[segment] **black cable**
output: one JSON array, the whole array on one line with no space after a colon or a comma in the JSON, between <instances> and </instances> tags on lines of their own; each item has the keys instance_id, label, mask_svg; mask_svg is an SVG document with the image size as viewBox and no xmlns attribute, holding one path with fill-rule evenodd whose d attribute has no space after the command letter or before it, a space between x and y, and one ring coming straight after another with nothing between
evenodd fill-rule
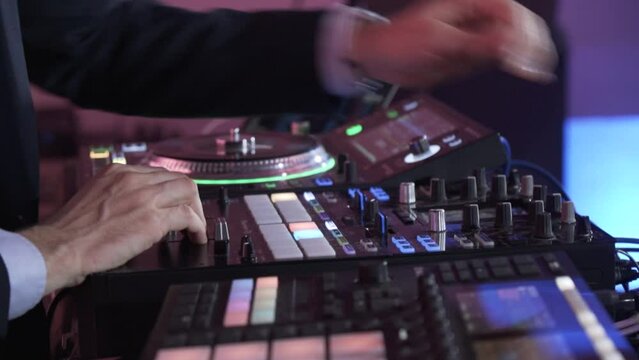
<instances>
[{"instance_id":1,"label":"black cable","mask_svg":"<svg viewBox=\"0 0 639 360\"><path fill-rule=\"evenodd\" d=\"M633 238L616 238L616 243L622 243L635 244L639 244L639 239ZM636 248L635 251L639 251L639 248Z\"/></svg>"}]
</instances>

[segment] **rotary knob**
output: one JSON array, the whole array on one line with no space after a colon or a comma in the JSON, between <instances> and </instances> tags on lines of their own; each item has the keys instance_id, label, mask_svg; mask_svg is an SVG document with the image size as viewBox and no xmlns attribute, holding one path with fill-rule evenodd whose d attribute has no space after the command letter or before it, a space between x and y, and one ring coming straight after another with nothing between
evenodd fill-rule
<instances>
[{"instance_id":1,"label":"rotary knob","mask_svg":"<svg viewBox=\"0 0 639 360\"><path fill-rule=\"evenodd\" d=\"M489 188L487 183L486 174L485 168L482 168L474 170L474 175L476 179L477 185L478 196L481 201L485 200L487 192L488 192Z\"/></svg>"},{"instance_id":2,"label":"rotary knob","mask_svg":"<svg viewBox=\"0 0 639 360\"><path fill-rule=\"evenodd\" d=\"M491 199L496 202L502 202L507 200L508 198L507 180L506 176L502 174L498 174L493 176L492 181L491 195Z\"/></svg>"},{"instance_id":3,"label":"rotary knob","mask_svg":"<svg viewBox=\"0 0 639 360\"><path fill-rule=\"evenodd\" d=\"M534 185L533 190L533 201L538 200L545 201L547 196L547 186L543 185Z\"/></svg>"},{"instance_id":4,"label":"rotary knob","mask_svg":"<svg viewBox=\"0 0 639 360\"><path fill-rule=\"evenodd\" d=\"M480 230L480 221L479 206L476 204L468 204L463 207L462 228L462 232L474 232Z\"/></svg>"},{"instance_id":5,"label":"rotary knob","mask_svg":"<svg viewBox=\"0 0 639 360\"><path fill-rule=\"evenodd\" d=\"M364 218L365 223L368 224L374 224L379 210L379 203L377 199L373 198L367 200L365 207Z\"/></svg>"},{"instance_id":6,"label":"rotary knob","mask_svg":"<svg viewBox=\"0 0 639 360\"><path fill-rule=\"evenodd\" d=\"M345 181L347 184L356 183L358 179L357 168L357 166L355 162L351 160L347 160L343 162L344 171L344 175Z\"/></svg>"},{"instance_id":7,"label":"rotary knob","mask_svg":"<svg viewBox=\"0 0 639 360\"><path fill-rule=\"evenodd\" d=\"M534 186L534 179L532 175L525 175L521 177L521 185L520 196L521 198L529 200L533 198Z\"/></svg>"},{"instance_id":8,"label":"rotary knob","mask_svg":"<svg viewBox=\"0 0 639 360\"><path fill-rule=\"evenodd\" d=\"M242 236L241 242L241 246L239 255L242 263L247 264L252 264L256 263L256 256L253 245L250 235L246 234Z\"/></svg>"},{"instance_id":9,"label":"rotary knob","mask_svg":"<svg viewBox=\"0 0 639 360\"><path fill-rule=\"evenodd\" d=\"M399 187L399 203L404 204L413 204L416 202L415 189L415 183L411 182L402 182Z\"/></svg>"},{"instance_id":10,"label":"rotary knob","mask_svg":"<svg viewBox=\"0 0 639 360\"><path fill-rule=\"evenodd\" d=\"M544 202L540 200L536 200L531 203L530 204L528 212L529 212L529 216L528 220L530 224L535 224L538 215L543 213L544 211Z\"/></svg>"},{"instance_id":11,"label":"rotary knob","mask_svg":"<svg viewBox=\"0 0 639 360\"><path fill-rule=\"evenodd\" d=\"M513 224L512 206L510 202L501 202L496 205L495 228L502 229L507 229L512 228Z\"/></svg>"},{"instance_id":12,"label":"rotary knob","mask_svg":"<svg viewBox=\"0 0 639 360\"><path fill-rule=\"evenodd\" d=\"M537 215L535 224L534 237L540 239L548 240L555 238L552 229L552 215L548 212L543 212Z\"/></svg>"},{"instance_id":13,"label":"rotary knob","mask_svg":"<svg viewBox=\"0 0 639 360\"><path fill-rule=\"evenodd\" d=\"M567 224L571 224L576 222L576 214L574 203L571 201L563 201L561 207L561 222Z\"/></svg>"},{"instance_id":14,"label":"rotary knob","mask_svg":"<svg viewBox=\"0 0 639 360\"><path fill-rule=\"evenodd\" d=\"M475 176L466 177L462 185L461 192L461 201L477 201L478 196L477 195L477 184Z\"/></svg>"},{"instance_id":15,"label":"rotary knob","mask_svg":"<svg viewBox=\"0 0 639 360\"><path fill-rule=\"evenodd\" d=\"M426 135L423 135L412 139L409 144L409 149L412 154L417 155L421 155L429 151L430 149L430 144L428 140Z\"/></svg>"},{"instance_id":16,"label":"rotary knob","mask_svg":"<svg viewBox=\"0 0 639 360\"><path fill-rule=\"evenodd\" d=\"M546 197L545 209L549 212L550 212L553 218L558 218L561 216L562 204L562 195L559 193L555 193L551 194Z\"/></svg>"},{"instance_id":17,"label":"rotary knob","mask_svg":"<svg viewBox=\"0 0 639 360\"><path fill-rule=\"evenodd\" d=\"M512 169L508 177L508 192L513 195L518 195L521 190L521 176L518 169Z\"/></svg>"},{"instance_id":18,"label":"rotary knob","mask_svg":"<svg viewBox=\"0 0 639 360\"><path fill-rule=\"evenodd\" d=\"M435 203L442 203L447 201L446 187L445 183L445 179L436 178L432 178L430 182L431 201Z\"/></svg>"},{"instance_id":19,"label":"rotary knob","mask_svg":"<svg viewBox=\"0 0 639 360\"><path fill-rule=\"evenodd\" d=\"M432 232L441 232L446 231L446 226L445 209L430 209L428 215L429 213L429 230Z\"/></svg>"}]
</instances>

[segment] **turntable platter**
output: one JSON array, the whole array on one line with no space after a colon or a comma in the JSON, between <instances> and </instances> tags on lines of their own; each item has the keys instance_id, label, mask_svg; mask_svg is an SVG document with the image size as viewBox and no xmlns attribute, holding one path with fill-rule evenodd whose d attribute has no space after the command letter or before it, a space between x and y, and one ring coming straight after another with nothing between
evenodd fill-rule
<instances>
[{"instance_id":1,"label":"turntable platter","mask_svg":"<svg viewBox=\"0 0 639 360\"><path fill-rule=\"evenodd\" d=\"M296 179L319 174L329 170L335 165L335 161L315 138L307 136L298 136L282 133L241 134L232 132L231 134L218 134L166 140L151 146L151 154L148 160L149 165L162 167L187 174L193 178L195 182L201 185L229 185L258 183Z\"/></svg>"}]
</instances>

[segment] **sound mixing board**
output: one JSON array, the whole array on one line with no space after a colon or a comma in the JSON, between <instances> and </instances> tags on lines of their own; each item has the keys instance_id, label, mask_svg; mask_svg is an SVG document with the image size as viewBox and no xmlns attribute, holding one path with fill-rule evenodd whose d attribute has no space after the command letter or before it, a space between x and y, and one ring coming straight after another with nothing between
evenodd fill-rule
<instances>
[{"instance_id":1,"label":"sound mixing board","mask_svg":"<svg viewBox=\"0 0 639 360\"><path fill-rule=\"evenodd\" d=\"M425 265L390 266L384 261L363 262L356 269L345 271L324 270L307 275L289 274L240 278L224 281L171 286L142 358L162 360L182 359L203 360L219 360L250 359L255 360L438 359L633 359L637 356L622 336L617 333L606 314L562 254L540 253L533 255L482 257L464 261L442 262ZM518 274L516 278L506 279L498 275L507 272ZM461 280L470 273L477 276L471 280Z\"/></svg>"},{"instance_id":2,"label":"sound mixing board","mask_svg":"<svg viewBox=\"0 0 639 360\"><path fill-rule=\"evenodd\" d=\"M391 358L403 358L392 345L397 341L414 341L410 331L436 331L421 323L411 330L392 323L390 309L400 309L396 321L408 321L410 317L429 318L431 309L424 306L422 283L435 288L443 300L467 304L442 314L460 317L466 307L480 307L477 297L508 302L509 294L522 301L517 306L537 306L547 323L516 329L522 324L501 324L491 316L474 325L451 319L453 329L464 329L473 346L465 347L450 339L462 358L472 353L503 354L504 339L515 335L525 349L556 346L581 357L572 340L555 336L548 329L563 331L564 324L577 333L574 316L550 309L539 297L567 298L555 277L566 275L578 289L592 288L613 289L615 281L615 240L575 211L575 206L532 175L513 171L507 176L494 170L507 159L498 134L428 98L422 97L400 102L365 119L352 122L328 134L316 137L281 134L244 134L240 132L166 141L156 144L118 144L92 148L80 167L80 179L85 179L111 162L160 166L189 174L199 186L208 227L208 245L192 245L179 233L170 233L160 242L118 269L89 276L74 296L81 305L78 316L79 342L84 357L115 356L141 346L170 284L213 282L184 288L187 293L210 294L190 305L209 304L212 336L204 334L206 344L227 344L229 355L247 348L236 342L256 341L261 352L275 351L292 336L275 337L276 329L226 329L221 319L226 319L224 296L236 296L233 289L256 296L264 285L266 293L285 291L272 306L297 309L296 299L320 297L324 302L308 301L307 314L270 310L254 314L256 307L245 308L241 317L268 317L271 325L299 321L310 323L325 321L326 295L322 290L327 277L336 279L334 301L343 304L334 319L348 313L352 326L336 332L328 322L311 334L297 328L293 334L308 334L314 347L325 349L320 358L345 358L333 354L333 342L373 344L377 352ZM391 293L378 310L372 308L369 291ZM358 328L364 312L369 312L384 326ZM354 283L367 307L355 309L355 300L345 293ZM467 328L489 326L495 320L498 339ZM425 353L440 346L426 342L405 356ZM173 305L182 290L175 288L164 310ZM176 347L190 342L187 334L180 334ZM531 314L508 314L512 321ZM262 333L258 338L246 335L254 331ZM593 340L583 333L575 338ZM164 335L151 346L159 347ZM528 329L536 334L527 340ZM571 270L573 262L580 274ZM219 351L210 347L203 351Z\"/></svg>"}]
</instances>

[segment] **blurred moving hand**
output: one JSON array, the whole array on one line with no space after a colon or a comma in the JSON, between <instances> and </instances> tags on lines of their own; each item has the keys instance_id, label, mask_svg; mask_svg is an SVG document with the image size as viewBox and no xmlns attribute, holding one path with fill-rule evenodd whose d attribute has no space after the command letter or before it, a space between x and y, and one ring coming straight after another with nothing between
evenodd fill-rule
<instances>
[{"instance_id":1,"label":"blurred moving hand","mask_svg":"<svg viewBox=\"0 0 639 360\"><path fill-rule=\"evenodd\" d=\"M366 76L407 87L430 87L445 80L458 77L486 67L497 66L521 78L542 83L554 80L553 72L557 62L557 53L544 20L513 0L419 0L392 18L390 23L376 22L362 22L356 31L348 60L356 64Z\"/></svg>"},{"instance_id":2,"label":"blurred moving hand","mask_svg":"<svg viewBox=\"0 0 639 360\"><path fill-rule=\"evenodd\" d=\"M185 175L158 168L113 164L80 190L62 209L46 222L25 230L20 233L33 242L44 256L47 270L46 294L58 289L79 284L89 274L110 269L121 265L134 256L149 248L171 230L188 230L189 239L196 243L203 244L207 242L206 223L196 184Z\"/></svg>"}]
</instances>

